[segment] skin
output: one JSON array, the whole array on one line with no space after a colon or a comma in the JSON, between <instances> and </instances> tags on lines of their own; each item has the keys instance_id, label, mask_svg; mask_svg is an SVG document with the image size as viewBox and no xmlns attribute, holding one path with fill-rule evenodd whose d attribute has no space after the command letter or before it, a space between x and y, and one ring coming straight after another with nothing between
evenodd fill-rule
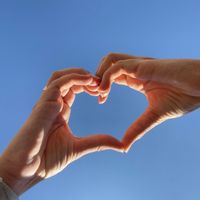
<instances>
[{"instance_id":1,"label":"skin","mask_svg":"<svg viewBox=\"0 0 200 200\"><path fill-rule=\"evenodd\" d=\"M8 147L0 157L0 175L4 180L13 190L18 196L34 185L44 179L55 175L61 171L69 164L79 158L89 153L109 149L120 151L118 152L128 151L132 144L146 133L152 128L168 119L179 117L200 107L200 61L188 59L182 60L161 60L145 57L138 57L125 54L121 54L111 53L103 58L95 76L82 69L67 69L55 72L49 80L46 87L37 103L34 107L30 116ZM70 111L76 95L81 92L85 92L93 96L99 96L99 103L104 103L108 96L113 83L127 86L144 94L149 102L147 109L127 130L121 142L108 135L94 135L81 138L74 135L68 124L70 116Z\"/></svg>"},{"instance_id":2,"label":"skin","mask_svg":"<svg viewBox=\"0 0 200 200\"><path fill-rule=\"evenodd\" d=\"M127 130L122 140L125 149L127 152L134 142L140 138L152 128L169 119L179 117L200 107L200 61L198 60L185 59L179 60L161 60L144 57L139 57L123 54L111 53L103 58L96 73L96 75L102 79L99 89L100 93L99 100L100 103L105 103L111 89L111 85L114 83L127 86L144 94L148 101L148 106L145 112L134 122L131 125Z\"/></svg>"},{"instance_id":3,"label":"skin","mask_svg":"<svg viewBox=\"0 0 200 200\"><path fill-rule=\"evenodd\" d=\"M17 134L11 143L0 158L0 175L4 180L13 190L18 196L34 185L42 180L55 175L64 169L69 164L79 158L89 153L109 149L119 151L123 151L123 147L121 143L113 137L108 135L96 135L88 136L84 138L76 137L73 133L68 124L70 116L70 110L75 98L75 95L81 92L86 92L93 96L100 94L96 91L99 83L98 79L82 69L67 69L61 71L55 72L49 80L46 88L43 92L41 97L33 109L31 115Z\"/></svg>"}]
</instances>

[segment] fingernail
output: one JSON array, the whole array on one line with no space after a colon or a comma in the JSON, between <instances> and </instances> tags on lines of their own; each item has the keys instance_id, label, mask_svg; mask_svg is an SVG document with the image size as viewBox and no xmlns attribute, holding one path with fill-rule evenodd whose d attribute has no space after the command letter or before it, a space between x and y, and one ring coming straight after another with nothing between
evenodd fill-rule
<instances>
[{"instance_id":1,"label":"fingernail","mask_svg":"<svg viewBox=\"0 0 200 200\"><path fill-rule=\"evenodd\" d=\"M101 105L105 103L104 101L99 101L99 105L100 103Z\"/></svg>"},{"instance_id":2,"label":"fingernail","mask_svg":"<svg viewBox=\"0 0 200 200\"><path fill-rule=\"evenodd\" d=\"M103 104L104 102L103 103L102 98L100 94L98 97L98 100L99 104Z\"/></svg>"},{"instance_id":3,"label":"fingernail","mask_svg":"<svg viewBox=\"0 0 200 200\"><path fill-rule=\"evenodd\" d=\"M93 86L99 86L100 82L99 80L95 79L94 78L90 85Z\"/></svg>"},{"instance_id":4,"label":"fingernail","mask_svg":"<svg viewBox=\"0 0 200 200\"><path fill-rule=\"evenodd\" d=\"M94 82L90 82L92 83L89 85L94 86L98 86L98 83Z\"/></svg>"},{"instance_id":5,"label":"fingernail","mask_svg":"<svg viewBox=\"0 0 200 200\"><path fill-rule=\"evenodd\" d=\"M107 93L101 93L101 97L104 98L107 96Z\"/></svg>"}]
</instances>

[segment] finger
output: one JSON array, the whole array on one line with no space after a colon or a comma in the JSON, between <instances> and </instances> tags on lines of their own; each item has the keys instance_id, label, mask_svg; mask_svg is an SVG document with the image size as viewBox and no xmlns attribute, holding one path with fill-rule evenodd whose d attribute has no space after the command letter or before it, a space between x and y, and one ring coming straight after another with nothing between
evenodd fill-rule
<instances>
[{"instance_id":1,"label":"finger","mask_svg":"<svg viewBox=\"0 0 200 200\"><path fill-rule=\"evenodd\" d=\"M100 93L96 90L98 90L97 87L91 86L87 86L75 85L71 87L71 90L75 93L73 94L78 94L84 92L85 92L92 96L98 96ZM68 92L68 89L64 90L62 94L64 95L62 96L66 96ZM92 91L91 89L92 87Z\"/></svg>"},{"instance_id":2,"label":"finger","mask_svg":"<svg viewBox=\"0 0 200 200\"><path fill-rule=\"evenodd\" d=\"M101 94L97 91L91 91L85 87L84 86L84 91L88 94L92 96L99 96Z\"/></svg>"},{"instance_id":3,"label":"finger","mask_svg":"<svg viewBox=\"0 0 200 200\"><path fill-rule=\"evenodd\" d=\"M105 103L108 97L109 91L110 93L111 85L114 81L116 79L119 77L124 78L122 77L126 78L126 76L122 76L122 75L126 75L127 73L125 68L121 62L119 63L117 63L108 69L104 74L100 85L98 90L101 94L98 99L99 103L101 104Z\"/></svg>"},{"instance_id":4,"label":"finger","mask_svg":"<svg viewBox=\"0 0 200 200\"><path fill-rule=\"evenodd\" d=\"M90 87L95 87L93 86L85 86L75 85L71 87L71 90L75 93L73 94L78 94L84 92L85 92L90 95L93 96L98 96L99 94L99 92L97 91L92 91L87 88Z\"/></svg>"},{"instance_id":5,"label":"finger","mask_svg":"<svg viewBox=\"0 0 200 200\"><path fill-rule=\"evenodd\" d=\"M129 76L123 74L114 79L114 81L116 84L123 85L127 86L128 85L127 81L127 77Z\"/></svg>"},{"instance_id":6,"label":"finger","mask_svg":"<svg viewBox=\"0 0 200 200\"><path fill-rule=\"evenodd\" d=\"M83 86L77 85L75 85L71 87L63 98L64 102L68 104L69 108L70 107L73 105L75 98L76 94L77 94L81 93L85 91L85 92L89 93Z\"/></svg>"},{"instance_id":7,"label":"finger","mask_svg":"<svg viewBox=\"0 0 200 200\"><path fill-rule=\"evenodd\" d=\"M63 97L64 102L69 106L70 109L73 104L75 99L75 94L72 89L69 89L68 93Z\"/></svg>"},{"instance_id":8,"label":"finger","mask_svg":"<svg viewBox=\"0 0 200 200\"><path fill-rule=\"evenodd\" d=\"M70 116L71 110L67 102L65 105L64 103L60 114L62 117L62 122L63 120L67 123L68 123Z\"/></svg>"},{"instance_id":9,"label":"finger","mask_svg":"<svg viewBox=\"0 0 200 200\"><path fill-rule=\"evenodd\" d=\"M62 112L61 114L64 120L68 123L69 118L70 114L70 109L72 106L75 100L76 94L78 94L82 92L85 92L93 96L98 96L99 94L100 93L96 92L87 91L84 86L76 85L72 86L69 90L65 90L67 91L65 95L64 93L63 99L64 103L65 103L63 107Z\"/></svg>"},{"instance_id":10,"label":"finger","mask_svg":"<svg viewBox=\"0 0 200 200\"><path fill-rule=\"evenodd\" d=\"M116 64L111 67L104 73L101 83L99 87L99 90L103 92L107 92L107 94L109 90L111 86L111 85L114 80L115 79L121 76L121 75L125 75L127 74L126 71L125 66L122 65L124 64L118 63Z\"/></svg>"},{"instance_id":11,"label":"finger","mask_svg":"<svg viewBox=\"0 0 200 200\"><path fill-rule=\"evenodd\" d=\"M114 53L110 53L104 57L101 61L97 70L96 73L97 76L102 77L103 73L113 64L120 60L134 59L133 58L135 57L127 54Z\"/></svg>"},{"instance_id":12,"label":"finger","mask_svg":"<svg viewBox=\"0 0 200 200\"><path fill-rule=\"evenodd\" d=\"M105 71L114 64L119 61L131 59L152 59L154 58L146 57L138 56L134 56L126 54L114 53L109 53L108 55L104 57L100 63L98 68L96 72L96 75L100 77L102 77Z\"/></svg>"},{"instance_id":13,"label":"finger","mask_svg":"<svg viewBox=\"0 0 200 200\"><path fill-rule=\"evenodd\" d=\"M79 156L83 156L90 153L99 151L108 150L114 150L120 152L124 152L123 144L113 137L109 135L92 135L82 138L77 138L76 142L76 146L75 146Z\"/></svg>"},{"instance_id":14,"label":"finger","mask_svg":"<svg viewBox=\"0 0 200 200\"><path fill-rule=\"evenodd\" d=\"M100 105L101 104L105 103L108 97L108 95L102 96L103 95L99 95L98 97L98 101Z\"/></svg>"},{"instance_id":15,"label":"finger","mask_svg":"<svg viewBox=\"0 0 200 200\"><path fill-rule=\"evenodd\" d=\"M141 70L139 71L139 67L140 69L142 68L143 70L143 74L145 74L146 66L146 64L144 64L148 61L138 60L125 60L127 61L122 61L118 62L110 67L110 68L106 70L103 76L101 83L99 87L99 91L105 92L109 91L111 85L114 80L118 80L119 76L121 79L121 80L120 81L127 85L127 77L137 78L141 78L139 77L142 76ZM123 80L122 80L123 77L125 79ZM139 72L138 74L138 70ZM126 76L123 76L124 75Z\"/></svg>"},{"instance_id":16,"label":"finger","mask_svg":"<svg viewBox=\"0 0 200 200\"><path fill-rule=\"evenodd\" d=\"M135 77L139 76L137 73L139 66L141 69L141 63L144 63L144 61L138 60L133 60L129 61L125 60L127 61L121 61L115 64L108 69L104 74L100 85L98 90L101 94L102 93L99 98L99 103L101 104L105 102L106 101L111 88L111 84L114 82L119 83L117 84L125 85L131 87L131 88L141 92L144 93L144 87L146 80L141 80ZM145 72L145 64L143 67L143 68Z\"/></svg>"},{"instance_id":17,"label":"finger","mask_svg":"<svg viewBox=\"0 0 200 200\"><path fill-rule=\"evenodd\" d=\"M145 93L144 89L145 85L147 82L147 81L140 80L135 78L130 77L127 75L123 75L125 74L121 75L113 80L113 82L120 85L124 85L130 87L130 88L140 92L144 94ZM101 104L105 103L108 97L110 91L105 92L107 93L101 93L99 96L98 100L99 104Z\"/></svg>"},{"instance_id":18,"label":"finger","mask_svg":"<svg viewBox=\"0 0 200 200\"><path fill-rule=\"evenodd\" d=\"M132 125L128 128L122 140L122 142L124 145L125 151L127 152L130 148L133 143L139 139L147 132L151 129L164 121L160 116L151 110L149 109L147 109Z\"/></svg>"},{"instance_id":19,"label":"finger","mask_svg":"<svg viewBox=\"0 0 200 200\"><path fill-rule=\"evenodd\" d=\"M84 87L91 91L97 91L99 87L100 86L88 86Z\"/></svg>"},{"instance_id":20,"label":"finger","mask_svg":"<svg viewBox=\"0 0 200 200\"><path fill-rule=\"evenodd\" d=\"M115 83L120 85L124 85L130 87L130 88L140 92L144 94L145 91L144 90L145 85L150 81L141 80L136 78L133 78L127 75L122 75L120 76L114 80Z\"/></svg>"},{"instance_id":21,"label":"finger","mask_svg":"<svg viewBox=\"0 0 200 200\"><path fill-rule=\"evenodd\" d=\"M75 85L79 85L84 86L93 84L95 82L94 78L90 75L71 74L69 75L65 75L60 78L55 80L51 83L47 89L47 90L53 88L57 88L60 92L61 96L64 93L73 86Z\"/></svg>"},{"instance_id":22,"label":"finger","mask_svg":"<svg viewBox=\"0 0 200 200\"><path fill-rule=\"evenodd\" d=\"M120 85L126 85L127 86L128 85L127 81L127 77L129 76L122 74L124 75L118 75L120 76L114 79L114 82ZM99 105L100 104L101 104L105 103L108 97L109 92L107 93L101 93L98 98Z\"/></svg>"},{"instance_id":23,"label":"finger","mask_svg":"<svg viewBox=\"0 0 200 200\"><path fill-rule=\"evenodd\" d=\"M91 73L82 68L69 68L67 69L60 70L53 72L53 73L49 80L48 79L47 86L53 81L65 75L68 75L74 73L85 75L89 75Z\"/></svg>"},{"instance_id":24,"label":"finger","mask_svg":"<svg viewBox=\"0 0 200 200\"><path fill-rule=\"evenodd\" d=\"M76 94L78 94L84 92L85 92L92 96L98 96L99 94L99 92L95 91L91 91L86 88L88 87L77 85L72 86L69 90L65 90L67 91L65 95L63 97L64 102L67 103L70 108L72 106L75 99ZM94 86L89 86L92 87Z\"/></svg>"}]
</instances>

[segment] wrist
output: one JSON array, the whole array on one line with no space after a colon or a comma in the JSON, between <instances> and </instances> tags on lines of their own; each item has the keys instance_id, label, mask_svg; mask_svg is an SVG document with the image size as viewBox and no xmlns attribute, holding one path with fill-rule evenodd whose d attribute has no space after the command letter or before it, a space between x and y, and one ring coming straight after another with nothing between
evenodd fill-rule
<instances>
[{"instance_id":1,"label":"wrist","mask_svg":"<svg viewBox=\"0 0 200 200\"><path fill-rule=\"evenodd\" d=\"M17 195L19 196L19 192L15 189L16 182L12 176L10 176L6 169L6 166L1 162L2 160L1 158L0 165L0 176L5 184L9 186L12 191Z\"/></svg>"},{"instance_id":2,"label":"wrist","mask_svg":"<svg viewBox=\"0 0 200 200\"><path fill-rule=\"evenodd\" d=\"M0 176L0 197L4 199L10 199L15 200L13 199L18 200L18 197L14 192L4 181Z\"/></svg>"},{"instance_id":3,"label":"wrist","mask_svg":"<svg viewBox=\"0 0 200 200\"><path fill-rule=\"evenodd\" d=\"M19 196L37 183L41 181L42 179L41 177L37 176L27 177L23 177L20 173L16 171L15 167L13 167L13 169L14 170L10 170L12 167L9 163L6 163L4 159L1 156L0 161L0 176L3 180L5 184L9 186L12 191L18 196Z\"/></svg>"}]
</instances>

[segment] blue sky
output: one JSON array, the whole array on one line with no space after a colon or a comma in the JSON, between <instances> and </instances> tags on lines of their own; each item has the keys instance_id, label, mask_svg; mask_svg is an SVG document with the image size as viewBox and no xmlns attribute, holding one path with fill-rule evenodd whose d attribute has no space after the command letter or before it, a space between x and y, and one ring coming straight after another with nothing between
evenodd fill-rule
<instances>
[{"instance_id":1,"label":"blue sky","mask_svg":"<svg viewBox=\"0 0 200 200\"><path fill-rule=\"evenodd\" d=\"M170 0L166 1L160 0L120 0L53 0L33 1L17 0L0 0L0 64L1 74L0 83L1 87L0 110L0 153L6 147L29 115L33 106L37 100L48 78L53 71L68 67L82 67L94 73L102 56L110 52L120 52L138 55L152 56L159 58L199 58L200 39L199 12L200 2L196 0ZM44 181L25 193L20 199L25 200L45 199L96 200L108 199L113 200L130 200L134 199L141 200L177 200L200 199L200 158L199 154L200 150L200 125L199 121L200 111L198 110L181 118L169 121L152 130L134 145L128 154L121 154L109 151L91 154L71 164L61 173L54 177ZM120 139L127 128L146 108L147 102L144 96L130 89L120 86L114 86L107 102L103 105L98 105L97 99L84 94L78 95L72 110L72 116L69 123L76 135L84 136L94 133L109 133Z\"/></svg>"}]
</instances>

